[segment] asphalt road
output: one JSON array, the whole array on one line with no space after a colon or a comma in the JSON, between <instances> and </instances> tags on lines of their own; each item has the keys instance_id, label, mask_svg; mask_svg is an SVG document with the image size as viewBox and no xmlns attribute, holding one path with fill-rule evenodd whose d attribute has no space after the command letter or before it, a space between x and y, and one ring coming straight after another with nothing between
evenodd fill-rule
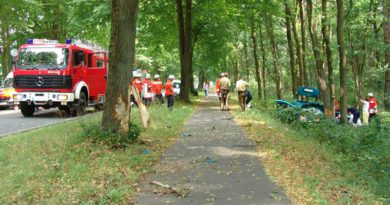
<instances>
[{"instance_id":1,"label":"asphalt road","mask_svg":"<svg viewBox=\"0 0 390 205\"><path fill-rule=\"evenodd\" d=\"M40 110L34 113L34 117L25 117L21 114L20 110L8 110L0 111L0 138L8 135L13 133L20 132L50 125L69 120L75 118L60 118L56 115L57 109L50 109L48 110Z\"/></svg>"}]
</instances>

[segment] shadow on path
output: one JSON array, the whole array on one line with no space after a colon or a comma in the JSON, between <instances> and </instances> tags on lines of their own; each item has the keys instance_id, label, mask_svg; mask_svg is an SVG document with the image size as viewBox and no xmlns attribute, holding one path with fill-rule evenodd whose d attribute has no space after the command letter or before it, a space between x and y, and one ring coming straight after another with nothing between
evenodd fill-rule
<instances>
[{"instance_id":1,"label":"shadow on path","mask_svg":"<svg viewBox=\"0 0 390 205\"><path fill-rule=\"evenodd\" d=\"M217 97L207 97L197 104L197 110L187 122L180 138L164 155L156 168L156 173L146 177L140 186L141 191L136 199L135 204L149 205L160 204L219 204L223 205L230 204L291 204L281 189L272 183L265 173L256 150L255 144L248 139L242 129L234 120L230 114L219 110ZM172 187L174 190L149 183L153 181ZM186 196L177 196L181 194Z\"/></svg>"}]
</instances>

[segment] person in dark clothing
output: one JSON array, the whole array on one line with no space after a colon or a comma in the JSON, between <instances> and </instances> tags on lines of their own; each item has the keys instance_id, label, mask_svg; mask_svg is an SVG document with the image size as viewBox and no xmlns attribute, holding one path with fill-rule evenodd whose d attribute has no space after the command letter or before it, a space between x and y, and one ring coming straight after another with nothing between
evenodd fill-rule
<instances>
[{"instance_id":1,"label":"person in dark clothing","mask_svg":"<svg viewBox=\"0 0 390 205\"><path fill-rule=\"evenodd\" d=\"M358 122L358 120L360 116L360 111L357 109L353 107L351 107L347 109L347 112L350 116L352 113L352 119L349 121L353 124L357 124Z\"/></svg>"},{"instance_id":2,"label":"person in dark clothing","mask_svg":"<svg viewBox=\"0 0 390 205\"><path fill-rule=\"evenodd\" d=\"M251 108L251 103L250 103L252 99L252 96L249 89L246 91L246 98L247 96L246 100L246 104L248 108Z\"/></svg>"}]
</instances>

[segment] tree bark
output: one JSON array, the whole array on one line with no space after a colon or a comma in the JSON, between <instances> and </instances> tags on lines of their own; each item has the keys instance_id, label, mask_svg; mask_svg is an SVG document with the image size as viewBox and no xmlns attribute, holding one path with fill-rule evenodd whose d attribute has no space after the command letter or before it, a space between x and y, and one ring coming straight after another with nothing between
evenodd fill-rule
<instances>
[{"instance_id":1,"label":"tree bark","mask_svg":"<svg viewBox=\"0 0 390 205\"><path fill-rule=\"evenodd\" d=\"M110 67L108 76L108 80L106 92L106 100L103 115L102 124L103 130L110 130L120 134L127 135L130 129L129 85L131 81L132 73L130 67L132 68L134 63L136 30L136 25L138 10L138 0L111 0L111 19L112 23L110 44L109 51L109 57Z\"/></svg>"},{"instance_id":2,"label":"tree bark","mask_svg":"<svg viewBox=\"0 0 390 205\"><path fill-rule=\"evenodd\" d=\"M297 56L297 60L299 69L298 70L299 72L298 77L299 75L299 80L298 87L300 86L304 86L306 85L305 78L304 69L302 60L301 45L299 38L299 37L296 26L295 18L294 16L294 21L292 22L291 23L293 34L295 44L295 48Z\"/></svg>"},{"instance_id":3,"label":"tree bark","mask_svg":"<svg viewBox=\"0 0 390 205\"><path fill-rule=\"evenodd\" d=\"M313 27L312 17L312 13L313 7L312 0L307 0L307 10L308 24L308 28L310 35L310 36L312 43L312 48L315 60L316 69L317 73L319 88L321 91L321 96L322 94L325 110L325 114L330 117L331 113L329 109L330 105L330 101L326 79L325 70L324 72L321 50L319 43L319 41L317 35L316 26L314 25Z\"/></svg>"},{"instance_id":4,"label":"tree bark","mask_svg":"<svg viewBox=\"0 0 390 205\"><path fill-rule=\"evenodd\" d=\"M273 27L272 19L268 19L268 23L267 30L271 45L271 49L272 53L274 70L275 80L276 95L277 99L282 99L281 82L281 80L278 62L278 57L276 47L275 38L274 34ZM272 17L267 17L270 18Z\"/></svg>"},{"instance_id":5,"label":"tree bark","mask_svg":"<svg viewBox=\"0 0 390 205\"><path fill-rule=\"evenodd\" d=\"M385 95L384 101L385 109L390 112L390 34L389 15L389 10L390 4L389 6L388 0L384 0L383 3L384 12L383 10L385 20L383 25L384 33L384 41L386 46L385 55L385 65L387 69L385 73L385 82L384 97Z\"/></svg>"},{"instance_id":6,"label":"tree bark","mask_svg":"<svg viewBox=\"0 0 390 205\"><path fill-rule=\"evenodd\" d=\"M294 47L292 38L291 25L291 13L290 8L289 8L287 3L284 3L285 7L285 13L287 33L288 48L289 52L290 62L290 66L292 82L292 86L291 87L294 98L296 98L297 94L297 81L296 83L297 78L295 66L295 56L293 47Z\"/></svg>"},{"instance_id":7,"label":"tree bark","mask_svg":"<svg viewBox=\"0 0 390 205\"><path fill-rule=\"evenodd\" d=\"M11 67L10 52L10 45L9 30L6 16L1 16L1 31L2 31L1 35L1 39L3 43L3 46L1 55L2 73L2 79L5 79L6 76Z\"/></svg>"},{"instance_id":8,"label":"tree bark","mask_svg":"<svg viewBox=\"0 0 390 205\"><path fill-rule=\"evenodd\" d=\"M259 28L260 40L260 45L262 57L262 73L261 71L262 78L262 82L263 98L265 100L267 99L266 90L266 62L267 60L265 50L263 38L262 28L260 24Z\"/></svg>"},{"instance_id":9,"label":"tree bark","mask_svg":"<svg viewBox=\"0 0 390 205\"><path fill-rule=\"evenodd\" d=\"M183 13L183 0L177 0L178 27L179 33L179 48L180 58L181 70L180 99L184 102L190 102L189 93L191 86L192 64L192 49L191 24L192 20L191 16L192 0L186 0L185 10L186 14L185 20Z\"/></svg>"},{"instance_id":10,"label":"tree bark","mask_svg":"<svg viewBox=\"0 0 390 205\"><path fill-rule=\"evenodd\" d=\"M346 63L344 47L343 23L344 9L343 0L336 0L337 6L337 41L339 53L339 58L340 58L339 62L340 78L340 99L341 119L341 123L343 123L347 122L347 95L346 78L347 76Z\"/></svg>"},{"instance_id":11,"label":"tree bark","mask_svg":"<svg viewBox=\"0 0 390 205\"><path fill-rule=\"evenodd\" d=\"M335 101L334 92L334 83L333 68L332 55L330 43L329 33L327 29L328 27L327 6L327 0L322 0L322 26L321 30L325 46L326 54L326 64L328 69L327 74L328 75L327 80L328 80L327 85L327 95L328 99L324 99L329 102L327 102L328 106L326 107L325 108L325 112L326 116L333 118L335 115L335 106L334 99Z\"/></svg>"},{"instance_id":12,"label":"tree bark","mask_svg":"<svg viewBox=\"0 0 390 205\"><path fill-rule=\"evenodd\" d=\"M299 14L301 29L301 43L302 41L301 48L301 57L303 69L302 70L302 76L304 79L305 84L303 85L307 85L308 80L306 64L306 42L305 27L303 9L303 4L302 0L298 0L299 10Z\"/></svg>"},{"instance_id":13,"label":"tree bark","mask_svg":"<svg viewBox=\"0 0 390 205\"><path fill-rule=\"evenodd\" d=\"M250 20L251 26L251 34L253 50L253 56L255 64L255 70L257 85L258 95L259 99L263 99L262 85L262 81L261 77L259 61L257 51L258 53L257 46L256 32L255 30L254 19L252 15Z\"/></svg>"},{"instance_id":14,"label":"tree bark","mask_svg":"<svg viewBox=\"0 0 390 205\"><path fill-rule=\"evenodd\" d=\"M247 37L245 33L244 43L243 41L244 47L244 58L245 66L246 76L247 74L246 79L249 80L250 74L249 66L248 53Z\"/></svg>"}]
</instances>

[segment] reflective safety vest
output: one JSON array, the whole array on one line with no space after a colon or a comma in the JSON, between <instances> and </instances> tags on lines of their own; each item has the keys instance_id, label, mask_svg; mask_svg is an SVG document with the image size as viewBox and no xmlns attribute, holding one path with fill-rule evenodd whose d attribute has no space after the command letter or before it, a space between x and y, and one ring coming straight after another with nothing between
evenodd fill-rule
<instances>
[{"instance_id":1,"label":"reflective safety vest","mask_svg":"<svg viewBox=\"0 0 390 205\"><path fill-rule=\"evenodd\" d=\"M172 80L168 80L166 83L165 88L165 94L166 96L170 96L174 95L173 91L173 87Z\"/></svg>"},{"instance_id":2,"label":"reflective safety vest","mask_svg":"<svg viewBox=\"0 0 390 205\"><path fill-rule=\"evenodd\" d=\"M142 93L144 98L152 98L152 84L150 80L149 79L145 79L142 84Z\"/></svg>"},{"instance_id":3,"label":"reflective safety vest","mask_svg":"<svg viewBox=\"0 0 390 205\"><path fill-rule=\"evenodd\" d=\"M133 83L133 87L134 85L137 89L138 93L141 93L142 85L142 83L140 79L138 78L134 78L132 85Z\"/></svg>"},{"instance_id":4,"label":"reflective safety vest","mask_svg":"<svg viewBox=\"0 0 390 205\"><path fill-rule=\"evenodd\" d=\"M155 81L153 81L152 86L152 90L156 95L160 95L162 91L163 86L161 81L159 80Z\"/></svg>"}]
</instances>

